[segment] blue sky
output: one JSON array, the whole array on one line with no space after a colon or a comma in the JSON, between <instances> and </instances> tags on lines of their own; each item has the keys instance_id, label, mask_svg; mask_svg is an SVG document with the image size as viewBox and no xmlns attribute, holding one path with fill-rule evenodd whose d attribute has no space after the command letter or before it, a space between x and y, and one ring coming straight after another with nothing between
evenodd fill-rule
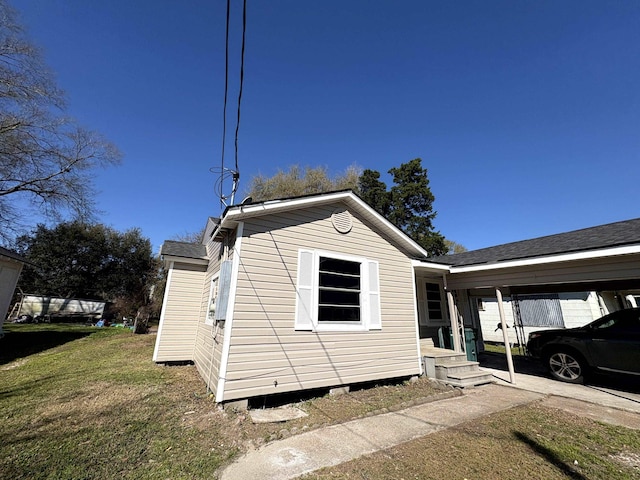
<instances>
[{"instance_id":1,"label":"blue sky","mask_svg":"<svg viewBox=\"0 0 640 480\"><path fill-rule=\"evenodd\" d=\"M327 167L334 175L353 165L380 171L389 185L388 169L419 156L428 170L438 215L434 225L444 236L473 249L617 221L640 217L640 3L636 1L506 1L248 0L244 87L239 140L240 197L253 174L271 175L294 164ZM32 40L44 49L46 61L67 93L70 113L84 126L100 131L124 153L123 165L96 173L101 221L120 230L139 227L158 250L163 240L202 228L208 216L221 214L210 167L220 167L224 76L225 0L108 0L11 0ZM226 166L232 166L239 65L241 1L233 1Z\"/></svg>"}]
</instances>

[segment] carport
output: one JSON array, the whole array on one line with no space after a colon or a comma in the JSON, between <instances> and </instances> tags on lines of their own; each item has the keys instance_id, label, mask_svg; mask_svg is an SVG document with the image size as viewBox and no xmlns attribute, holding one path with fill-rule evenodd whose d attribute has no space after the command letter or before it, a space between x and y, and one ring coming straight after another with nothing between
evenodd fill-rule
<instances>
[{"instance_id":1,"label":"carport","mask_svg":"<svg viewBox=\"0 0 640 480\"><path fill-rule=\"evenodd\" d=\"M432 258L431 262L449 264L449 273L444 276L444 284L449 306L451 325L478 325L477 304L470 300L475 296L492 294L497 299L505 345L509 345L504 308L504 296L525 294L587 291L610 292L617 302L610 302L609 309L615 310L631 306L624 301L628 292L640 289L640 219L629 220L452 255ZM511 384L516 382L510 348L505 348ZM454 328L454 343L456 351L461 349L460 328Z\"/></svg>"}]
</instances>

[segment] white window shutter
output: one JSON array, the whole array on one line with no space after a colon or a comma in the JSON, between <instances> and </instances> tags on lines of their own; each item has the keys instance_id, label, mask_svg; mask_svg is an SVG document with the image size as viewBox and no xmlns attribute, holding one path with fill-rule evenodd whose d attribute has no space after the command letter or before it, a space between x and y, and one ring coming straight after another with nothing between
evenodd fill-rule
<instances>
[{"instance_id":1,"label":"white window shutter","mask_svg":"<svg viewBox=\"0 0 640 480\"><path fill-rule=\"evenodd\" d=\"M295 330L313 330L314 286L315 267L314 264L314 252L307 250L299 250L296 292Z\"/></svg>"},{"instance_id":2,"label":"white window shutter","mask_svg":"<svg viewBox=\"0 0 640 480\"><path fill-rule=\"evenodd\" d=\"M381 319L380 294L379 284L378 262L374 261L368 261L368 297L369 319L369 330L382 330Z\"/></svg>"}]
</instances>

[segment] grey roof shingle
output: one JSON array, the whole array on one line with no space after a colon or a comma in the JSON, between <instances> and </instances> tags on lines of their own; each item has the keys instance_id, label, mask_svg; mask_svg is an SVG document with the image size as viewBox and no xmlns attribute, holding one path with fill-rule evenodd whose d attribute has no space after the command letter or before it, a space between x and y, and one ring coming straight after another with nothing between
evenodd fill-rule
<instances>
[{"instance_id":1,"label":"grey roof shingle","mask_svg":"<svg viewBox=\"0 0 640 480\"><path fill-rule=\"evenodd\" d=\"M200 244L166 240L162 246L160 254L178 257L202 259L207 259L207 254L205 245Z\"/></svg>"},{"instance_id":2,"label":"grey roof shingle","mask_svg":"<svg viewBox=\"0 0 640 480\"><path fill-rule=\"evenodd\" d=\"M521 241L461 253L430 258L431 261L456 266L464 266L491 263L550 255L577 252L635 244L640 244L640 218L613 223Z\"/></svg>"}]
</instances>

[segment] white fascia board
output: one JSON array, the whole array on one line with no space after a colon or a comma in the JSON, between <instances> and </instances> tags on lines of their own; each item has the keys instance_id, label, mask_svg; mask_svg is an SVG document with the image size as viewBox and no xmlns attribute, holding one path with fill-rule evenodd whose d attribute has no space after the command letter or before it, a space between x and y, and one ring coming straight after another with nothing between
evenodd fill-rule
<instances>
[{"instance_id":1,"label":"white fascia board","mask_svg":"<svg viewBox=\"0 0 640 480\"><path fill-rule=\"evenodd\" d=\"M478 265L457 267L453 266L449 269L452 274L483 271L536 265L540 265L581 260L586 260L640 253L640 245L632 245L634 246L616 247L605 249L563 254L534 258L509 261Z\"/></svg>"},{"instance_id":2,"label":"white fascia board","mask_svg":"<svg viewBox=\"0 0 640 480\"><path fill-rule=\"evenodd\" d=\"M419 271L422 270L427 270L438 273L449 273L452 267L449 265L440 264L418 260L412 260L412 265L414 269Z\"/></svg>"},{"instance_id":3,"label":"white fascia board","mask_svg":"<svg viewBox=\"0 0 640 480\"><path fill-rule=\"evenodd\" d=\"M162 257L166 269L169 264L175 263L194 264L207 266L209 262L208 259L199 258L183 257L168 255L163 255Z\"/></svg>"},{"instance_id":4,"label":"white fascia board","mask_svg":"<svg viewBox=\"0 0 640 480\"><path fill-rule=\"evenodd\" d=\"M329 194L321 194L317 196L305 197L296 199L268 201L257 205L235 206L228 210L213 234L215 237L223 228L235 228L236 224L244 218L311 206L343 201L362 213L379 226L388 234L409 249L414 251L419 256L428 257L428 253L416 242L354 194L350 192L338 192Z\"/></svg>"}]
</instances>

